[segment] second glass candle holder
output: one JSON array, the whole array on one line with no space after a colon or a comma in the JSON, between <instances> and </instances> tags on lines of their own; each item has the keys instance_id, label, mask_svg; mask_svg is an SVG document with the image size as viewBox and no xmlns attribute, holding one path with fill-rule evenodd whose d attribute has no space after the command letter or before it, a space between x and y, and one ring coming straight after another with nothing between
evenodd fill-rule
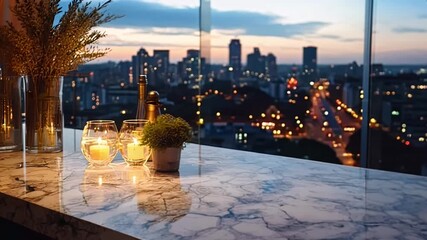
<instances>
[{"instance_id":1,"label":"second glass candle holder","mask_svg":"<svg viewBox=\"0 0 427 240\"><path fill-rule=\"evenodd\" d=\"M136 165L143 165L149 158L151 153L151 149L146 145L142 145L141 139L143 134L143 129L148 122L147 120L139 119L131 119L129 120L124 120L124 121L120 130L119 137L120 152L126 163L131 166Z\"/></svg>"}]
</instances>

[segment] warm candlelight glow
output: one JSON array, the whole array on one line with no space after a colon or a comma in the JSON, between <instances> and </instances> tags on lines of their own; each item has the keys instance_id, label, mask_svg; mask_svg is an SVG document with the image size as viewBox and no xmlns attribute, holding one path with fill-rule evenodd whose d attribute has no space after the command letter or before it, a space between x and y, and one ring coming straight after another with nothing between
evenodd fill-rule
<instances>
[{"instance_id":1,"label":"warm candlelight glow","mask_svg":"<svg viewBox=\"0 0 427 240\"><path fill-rule=\"evenodd\" d=\"M48 146L52 146L56 145L56 139L54 126L53 122L50 122L50 126L48 126L46 127L47 133L47 144Z\"/></svg>"},{"instance_id":2,"label":"warm candlelight glow","mask_svg":"<svg viewBox=\"0 0 427 240\"><path fill-rule=\"evenodd\" d=\"M106 166L113 160L117 153L118 149L118 135L116 126L113 120L93 120L87 122L83 131L81 142L81 150L86 159L88 160L91 166Z\"/></svg>"},{"instance_id":3,"label":"warm candlelight glow","mask_svg":"<svg viewBox=\"0 0 427 240\"><path fill-rule=\"evenodd\" d=\"M89 153L93 161L94 160L99 160L104 161L109 159L110 150L106 140L103 140L99 137L97 140L97 144L89 147Z\"/></svg>"},{"instance_id":4,"label":"warm candlelight glow","mask_svg":"<svg viewBox=\"0 0 427 240\"><path fill-rule=\"evenodd\" d=\"M142 131L145 125L149 121L141 119L131 119L127 120L124 120L123 124L120 130L120 134L119 141L121 146L120 151L124 159L128 165L143 165L148 159L150 155L151 149L147 146L142 144L141 139L142 135Z\"/></svg>"},{"instance_id":5,"label":"warm candlelight glow","mask_svg":"<svg viewBox=\"0 0 427 240\"><path fill-rule=\"evenodd\" d=\"M144 158L146 155L145 151L147 151L147 147L140 144L138 140L135 138L133 138L133 143L131 143L127 144L127 158L130 160L134 160Z\"/></svg>"}]
</instances>

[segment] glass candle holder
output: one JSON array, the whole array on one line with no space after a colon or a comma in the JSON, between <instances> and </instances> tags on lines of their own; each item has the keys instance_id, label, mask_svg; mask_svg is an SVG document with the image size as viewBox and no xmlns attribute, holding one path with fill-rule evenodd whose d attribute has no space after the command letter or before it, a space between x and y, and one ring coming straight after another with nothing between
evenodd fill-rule
<instances>
[{"instance_id":1,"label":"glass candle holder","mask_svg":"<svg viewBox=\"0 0 427 240\"><path fill-rule=\"evenodd\" d=\"M116 155L118 151L118 131L114 121L110 120L95 120L87 122L83 130L81 142L81 150L83 154L90 164L92 166L106 166L113 160Z\"/></svg>"},{"instance_id":2,"label":"glass candle holder","mask_svg":"<svg viewBox=\"0 0 427 240\"><path fill-rule=\"evenodd\" d=\"M133 119L129 120L125 120L122 125L120 132L119 138L120 146L120 151L125 161L129 165L143 165L148 159L150 157L151 151L149 147L141 144L142 131L144 127L148 122L147 120L137 119Z\"/></svg>"}]
</instances>

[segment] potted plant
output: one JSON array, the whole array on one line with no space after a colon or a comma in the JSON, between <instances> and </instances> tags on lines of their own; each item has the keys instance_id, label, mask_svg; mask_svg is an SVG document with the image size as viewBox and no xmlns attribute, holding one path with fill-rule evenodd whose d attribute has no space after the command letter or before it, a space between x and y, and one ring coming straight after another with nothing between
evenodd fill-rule
<instances>
[{"instance_id":1,"label":"potted plant","mask_svg":"<svg viewBox=\"0 0 427 240\"><path fill-rule=\"evenodd\" d=\"M144 127L141 142L149 146L152 150L153 168L158 171L176 171L179 170L181 150L185 147L184 143L190 140L192 136L191 126L186 121L179 117L175 117L169 114L163 114L158 117L155 122L150 122Z\"/></svg>"}]
</instances>

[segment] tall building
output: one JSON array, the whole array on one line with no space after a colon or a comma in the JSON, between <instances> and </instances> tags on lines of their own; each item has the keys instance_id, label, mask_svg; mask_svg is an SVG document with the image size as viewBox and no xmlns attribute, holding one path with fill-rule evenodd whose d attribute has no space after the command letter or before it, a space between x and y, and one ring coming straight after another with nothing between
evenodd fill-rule
<instances>
[{"instance_id":1,"label":"tall building","mask_svg":"<svg viewBox=\"0 0 427 240\"><path fill-rule=\"evenodd\" d=\"M247 70L251 72L250 73L251 75L255 75L257 76L262 73L265 73L265 56L262 56L260 52L259 48L255 47L254 50L254 52L247 55Z\"/></svg>"},{"instance_id":2,"label":"tall building","mask_svg":"<svg viewBox=\"0 0 427 240\"><path fill-rule=\"evenodd\" d=\"M158 88L163 88L166 83L168 77L169 61L169 50L154 50L153 53L152 61L153 65L153 74L152 85Z\"/></svg>"},{"instance_id":3,"label":"tall building","mask_svg":"<svg viewBox=\"0 0 427 240\"><path fill-rule=\"evenodd\" d=\"M276 57L274 54L270 53L266 56L266 69L267 77L272 80L274 80L276 79L278 75L277 64Z\"/></svg>"},{"instance_id":4,"label":"tall building","mask_svg":"<svg viewBox=\"0 0 427 240\"><path fill-rule=\"evenodd\" d=\"M140 48L136 55L132 56L132 63L133 79L139 79L139 75L144 74L148 75L151 72L150 69L151 64L152 60L148 53L144 48ZM136 81L133 82L136 84Z\"/></svg>"},{"instance_id":5,"label":"tall building","mask_svg":"<svg viewBox=\"0 0 427 240\"><path fill-rule=\"evenodd\" d=\"M229 45L229 67L232 67L233 75L233 80L237 80L240 77L242 68L241 57L241 44L239 39L232 39Z\"/></svg>"},{"instance_id":6,"label":"tall building","mask_svg":"<svg viewBox=\"0 0 427 240\"><path fill-rule=\"evenodd\" d=\"M200 51L195 49L190 49L188 50L187 51L187 56L183 58L182 62L178 62L178 74L182 80L187 80L193 82L197 80L199 75L200 74L204 74L205 68L205 58L200 58L200 62L199 59ZM199 64L201 68L201 69L200 73L199 71Z\"/></svg>"},{"instance_id":7,"label":"tall building","mask_svg":"<svg viewBox=\"0 0 427 240\"><path fill-rule=\"evenodd\" d=\"M302 87L306 87L310 86L309 82L315 82L318 80L317 67L317 47L312 46L308 46L303 48L303 62L301 80L301 85Z\"/></svg>"},{"instance_id":8,"label":"tall building","mask_svg":"<svg viewBox=\"0 0 427 240\"><path fill-rule=\"evenodd\" d=\"M156 69L155 70L155 71L160 73L161 74L166 74L169 67L169 50L154 50L153 53L153 64Z\"/></svg>"}]
</instances>

